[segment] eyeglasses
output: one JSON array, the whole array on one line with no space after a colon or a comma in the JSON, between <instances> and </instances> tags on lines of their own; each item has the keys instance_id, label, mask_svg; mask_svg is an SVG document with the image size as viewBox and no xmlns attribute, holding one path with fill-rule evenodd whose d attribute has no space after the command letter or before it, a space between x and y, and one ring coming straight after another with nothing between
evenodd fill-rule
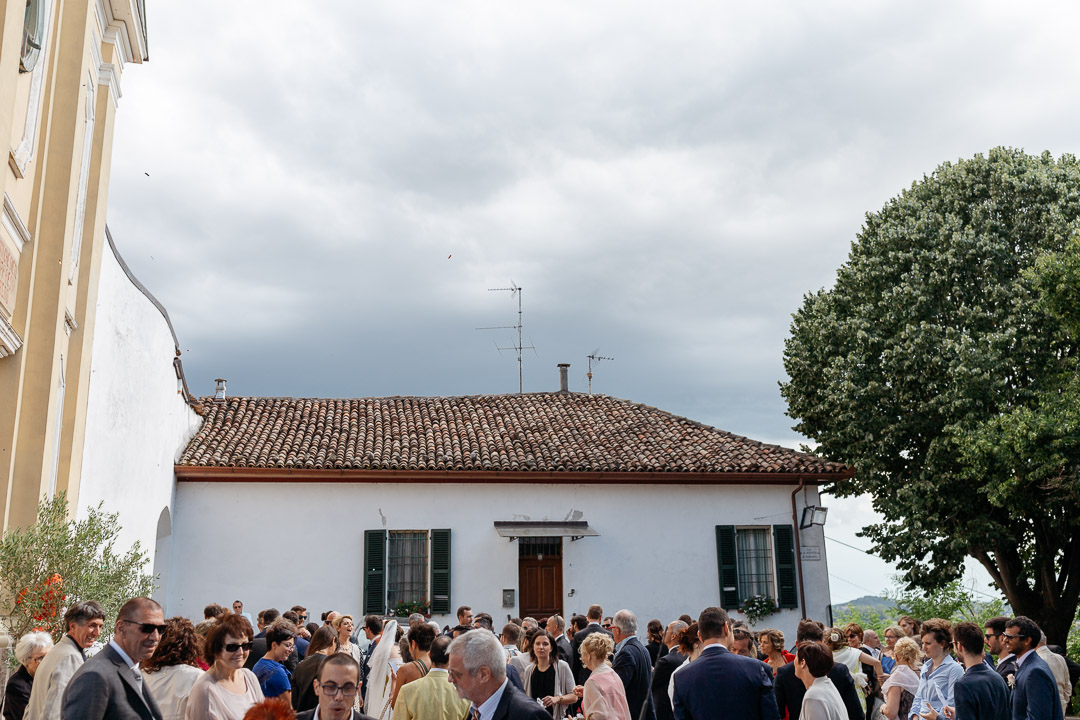
<instances>
[{"instance_id":1,"label":"eyeglasses","mask_svg":"<svg viewBox=\"0 0 1080 720\"><path fill-rule=\"evenodd\" d=\"M252 640L244 643L229 643L224 646L224 650L230 653L234 653L239 650L242 650L246 652L250 651L253 645Z\"/></svg>"},{"instance_id":2,"label":"eyeglasses","mask_svg":"<svg viewBox=\"0 0 1080 720\"><path fill-rule=\"evenodd\" d=\"M984 633L984 639L989 640L993 638L998 637L998 634L994 633Z\"/></svg>"},{"instance_id":3,"label":"eyeglasses","mask_svg":"<svg viewBox=\"0 0 1080 720\"><path fill-rule=\"evenodd\" d=\"M351 684L340 686L332 683L324 684L319 683L320 693L330 697L334 697L343 693L346 697L350 697L356 694L358 689L357 685Z\"/></svg>"},{"instance_id":4,"label":"eyeglasses","mask_svg":"<svg viewBox=\"0 0 1080 720\"><path fill-rule=\"evenodd\" d=\"M138 625L141 632L146 635L150 635L156 630L160 635L164 635L167 626L163 624L143 623L124 619L120 619L124 622L131 624Z\"/></svg>"},{"instance_id":5,"label":"eyeglasses","mask_svg":"<svg viewBox=\"0 0 1080 720\"><path fill-rule=\"evenodd\" d=\"M302 622L306 621L308 619L308 615L304 614L299 616L299 620Z\"/></svg>"},{"instance_id":6,"label":"eyeglasses","mask_svg":"<svg viewBox=\"0 0 1080 720\"><path fill-rule=\"evenodd\" d=\"M1012 634L1004 633L1000 636L1008 640L1019 639L1021 636L1018 634Z\"/></svg>"}]
</instances>

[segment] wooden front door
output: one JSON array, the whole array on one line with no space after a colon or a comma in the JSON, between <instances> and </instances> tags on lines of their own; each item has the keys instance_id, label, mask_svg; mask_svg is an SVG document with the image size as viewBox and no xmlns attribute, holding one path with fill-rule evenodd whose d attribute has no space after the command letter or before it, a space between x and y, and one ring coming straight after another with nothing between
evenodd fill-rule
<instances>
[{"instance_id":1,"label":"wooden front door","mask_svg":"<svg viewBox=\"0 0 1080 720\"><path fill-rule=\"evenodd\" d=\"M562 614L562 538L519 538L519 592L520 596L519 611L521 617L533 617L540 620L554 614Z\"/></svg>"}]
</instances>

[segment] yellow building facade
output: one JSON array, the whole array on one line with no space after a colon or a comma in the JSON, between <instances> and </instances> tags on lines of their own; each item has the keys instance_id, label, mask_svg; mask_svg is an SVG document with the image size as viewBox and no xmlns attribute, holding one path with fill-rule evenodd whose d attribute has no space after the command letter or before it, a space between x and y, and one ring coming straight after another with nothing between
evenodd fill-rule
<instances>
[{"instance_id":1,"label":"yellow building facade","mask_svg":"<svg viewBox=\"0 0 1080 720\"><path fill-rule=\"evenodd\" d=\"M66 490L74 508L78 499L99 275L105 244L105 226L114 121L125 65L148 60L144 0L0 0L0 137L9 138L8 163L0 177L3 205L0 217L0 531L34 522L38 500Z\"/></svg>"}]
</instances>

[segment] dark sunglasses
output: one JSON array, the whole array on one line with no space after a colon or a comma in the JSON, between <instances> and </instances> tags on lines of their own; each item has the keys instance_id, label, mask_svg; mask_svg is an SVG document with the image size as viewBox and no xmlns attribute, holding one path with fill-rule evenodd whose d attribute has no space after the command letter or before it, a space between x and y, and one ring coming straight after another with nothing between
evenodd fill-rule
<instances>
[{"instance_id":1,"label":"dark sunglasses","mask_svg":"<svg viewBox=\"0 0 1080 720\"><path fill-rule=\"evenodd\" d=\"M161 635L164 635L167 626L163 624L160 625L151 623L142 623L125 619L121 621L131 624L138 625L140 630L144 634L149 635L156 631Z\"/></svg>"},{"instance_id":2,"label":"dark sunglasses","mask_svg":"<svg viewBox=\"0 0 1080 720\"><path fill-rule=\"evenodd\" d=\"M231 643L225 644L224 649L226 652L233 653L238 650L242 650L246 652L250 651L253 645L252 640L244 643Z\"/></svg>"}]
</instances>

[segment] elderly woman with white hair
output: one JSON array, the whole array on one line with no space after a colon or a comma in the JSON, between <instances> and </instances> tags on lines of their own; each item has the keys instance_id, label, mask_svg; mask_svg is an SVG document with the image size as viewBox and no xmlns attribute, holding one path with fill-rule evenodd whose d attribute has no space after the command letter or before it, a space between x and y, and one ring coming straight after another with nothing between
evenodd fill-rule
<instances>
[{"instance_id":1,"label":"elderly woman with white hair","mask_svg":"<svg viewBox=\"0 0 1080 720\"><path fill-rule=\"evenodd\" d=\"M5 694L3 716L4 720L22 720L27 705L30 697L35 674L41 661L53 646L53 642L49 634L44 632L33 632L22 636L16 646L15 655L20 664L19 668L9 679Z\"/></svg>"}]
</instances>

